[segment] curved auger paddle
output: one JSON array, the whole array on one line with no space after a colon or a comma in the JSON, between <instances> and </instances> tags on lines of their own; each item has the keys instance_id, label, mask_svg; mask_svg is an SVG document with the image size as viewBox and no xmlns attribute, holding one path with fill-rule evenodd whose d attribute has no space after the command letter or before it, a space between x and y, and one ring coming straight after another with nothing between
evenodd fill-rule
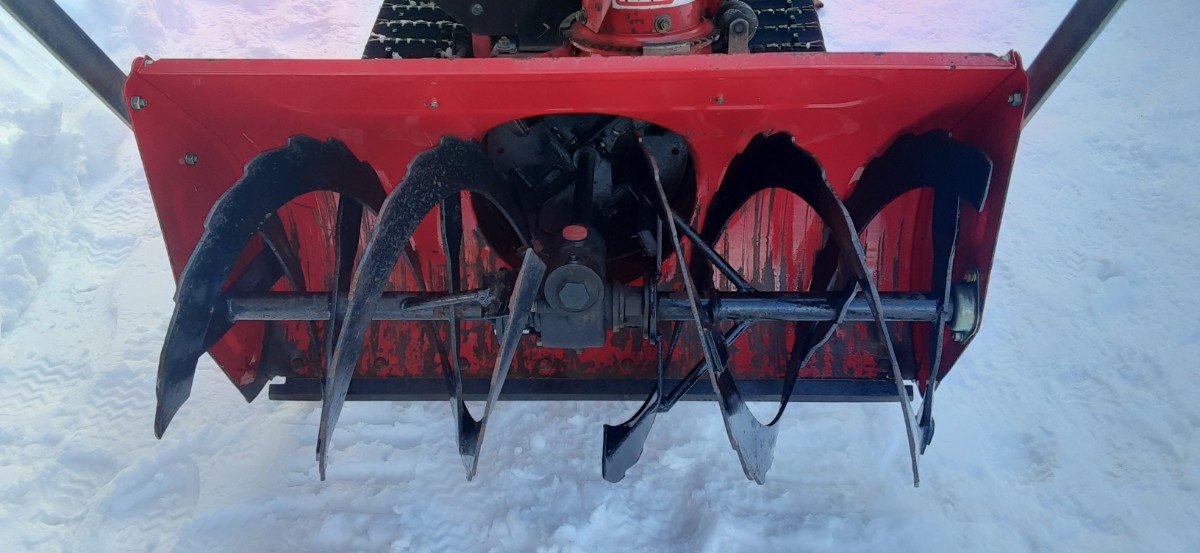
<instances>
[{"instance_id":1,"label":"curved auger paddle","mask_svg":"<svg viewBox=\"0 0 1200 553\"><path fill-rule=\"evenodd\" d=\"M189 395L199 357L229 329L231 323L216 314L224 313L222 288L240 254L254 235L270 229L274 213L294 198L314 191L331 191L356 202L338 202L378 207L382 203L384 192L375 172L368 164L357 159L343 143L333 139L323 141L302 135L289 138L288 145L260 153L247 164L243 176L220 197L209 212L204 230L180 276L175 299L176 306L169 325L161 354L158 375L155 433L160 439L172 418ZM285 267L273 278L262 279L256 288L269 289L281 273L296 270ZM277 238L268 241L277 256L283 251ZM292 275L293 286L297 284L298 275Z\"/></svg>"},{"instance_id":2,"label":"curved auger paddle","mask_svg":"<svg viewBox=\"0 0 1200 553\"><path fill-rule=\"evenodd\" d=\"M914 483L918 481L916 458L919 442L922 453L932 433L931 410L932 393L927 393L920 417L918 438L893 343L883 320L877 287L866 263L858 232L888 203L909 190L929 185L937 191L934 210L935 273L935 295L948 301L950 272L958 219L958 196L980 208L990 179L991 163L974 147L949 140L946 133L932 132L917 137L901 136L885 155L869 164L852 199L843 204L826 181L819 164L786 134L755 137L743 152L734 159L707 212L703 229L698 234L676 215L664 210L664 220L672 221L671 231L680 231L693 242L694 252L685 285L693 295L698 286L711 287L711 263L742 292L754 291L711 247L736 211L757 192L775 187L794 194L811 207L828 229L829 239L815 257L809 289L839 291L839 316L833 320L801 324L789 357L779 409L771 423L762 424L746 409L731 371L724 369L723 347L733 342L754 320L741 320L718 342L711 321L704 321L698 308L694 313L706 356L669 395L655 389L642 407L626 424L605 427L604 478L618 481L639 456L655 414L668 409L705 371L709 373L718 396L730 439L741 460L747 477L762 484L771 464L777 423L785 410L803 366L843 320L849 304L860 288L865 292L902 404L913 462ZM931 347L940 353L943 333L931 333ZM628 173L653 175L652 159L641 170ZM942 313L936 323L942 329L950 314ZM936 374L938 356L935 352L932 374ZM661 208L666 205L665 197L655 202ZM931 376L927 389L937 384Z\"/></svg>"},{"instance_id":3,"label":"curved auger paddle","mask_svg":"<svg viewBox=\"0 0 1200 553\"><path fill-rule=\"evenodd\" d=\"M374 231L363 252L353 278L344 319L328 369L328 384L323 390L317 453L322 480L325 476L330 436L339 418L361 352L364 338L390 274L423 217L443 200L467 191L486 197L495 205L523 242L528 245L523 222L512 216L519 213L510 194L501 186L495 170L478 143L448 136L442 138L438 145L413 157L404 178L389 194L379 214ZM544 274L545 264L530 249L526 254L510 299L488 401L483 418L476 422L459 397L450 399L455 403L459 448L470 479L477 469L479 444L483 437L486 422L505 380L517 343L526 324ZM452 390L461 390L461 377L456 371L448 374Z\"/></svg>"}]
</instances>

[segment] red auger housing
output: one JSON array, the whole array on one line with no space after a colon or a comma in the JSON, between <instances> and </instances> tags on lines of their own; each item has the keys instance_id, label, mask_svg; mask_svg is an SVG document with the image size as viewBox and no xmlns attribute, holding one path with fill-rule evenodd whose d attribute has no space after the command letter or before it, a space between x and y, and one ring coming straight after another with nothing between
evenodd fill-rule
<instances>
[{"instance_id":1,"label":"red auger housing","mask_svg":"<svg viewBox=\"0 0 1200 553\"><path fill-rule=\"evenodd\" d=\"M770 467L777 426L757 421L744 404L750 400L799 401L897 401L902 407L914 461L933 436L932 393L977 330L1029 82L1016 54L825 53L812 1L616 0L499 2L385 2L366 52L365 60L136 60L124 90L179 288L159 370L158 435L186 399L199 356L208 352L249 400L272 379L271 398L323 401L318 451L323 474L329 439L345 399L447 399L454 405L460 452L471 476L490 412L498 399L646 400L630 421L604 429L603 475L616 482L637 459L654 418L682 399L716 399L748 477L761 483ZM471 397L488 400L481 418L465 408ZM919 412L909 407L914 393L923 398Z\"/></svg>"}]
</instances>

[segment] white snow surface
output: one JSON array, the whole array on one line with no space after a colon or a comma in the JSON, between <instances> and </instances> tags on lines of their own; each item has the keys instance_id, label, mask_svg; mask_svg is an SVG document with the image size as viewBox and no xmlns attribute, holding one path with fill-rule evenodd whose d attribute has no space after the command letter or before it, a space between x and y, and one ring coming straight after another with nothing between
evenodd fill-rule
<instances>
[{"instance_id":1,"label":"white snow surface","mask_svg":"<svg viewBox=\"0 0 1200 553\"><path fill-rule=\"evenodd\" d=\"M1200 262L1195 244L1200 215L1196 184L1200 139L1199 3L1189 0L1130 1L1024 133L1008 199L984 329L940 390L937 438L922 461L922 487L911 487L902 421L895 405L792 405L784 421L774 467L764 487L745 481L714 404L685 404L659 419L640 463L617 486L601 480L599 470L601 424L623 420L636 405L611 403L503 403L496 411L475 482L464 481L447 404L349 404L343 413L327 482L319 481L313 455L319 407L305 403L245 402L207 357L201 363L192 396L161 442L152 437L156 359L171 310L174 287L132 134L5 14L0 14L0 551L1025 551L1195 551L1200 543L1200 368ZM123 68L141 52L158 57L357 57L379 5L377 0L253 0L239 6L219 0L70 0L61 3ZM1070 6L1070 0L833 1L822 12L828 42L837 50L1022 51L1030 61Z\"/></svg>"}]
</instances>

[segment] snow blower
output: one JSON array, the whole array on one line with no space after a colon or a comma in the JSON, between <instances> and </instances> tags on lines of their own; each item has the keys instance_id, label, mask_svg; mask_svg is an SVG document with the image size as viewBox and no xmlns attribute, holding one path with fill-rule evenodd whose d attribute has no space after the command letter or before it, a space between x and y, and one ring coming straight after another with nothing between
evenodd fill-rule
<instances>
[{"instance_id":1,"label":"snow blower","mask_svg":"<svg viewBox=\"0 0 1200 553\"><path fill-rule=\"evenodd\" d=\"M1018 54L827 52L814 0L420 0L384 1L361 60L136 59L127 79L53 2L5 0L1 2L134 130L178 288L159 366L154 432L160 437L188 397L199 358L207 352L249 402L268 386L270 399L321 401L317 456L323 479L333 433L346 400L450 401L459 452L469 479L475 474L489 421L500 400L643 400L628 420L603 427L601 475L616 483L638 459L655 420L682 400L715 401L747 478L764 483L789 401L899 403L916 484L918 459L934 437L934 392L978 332L1020 130L1122 2L1079 0L1027 73ZM748 409L748 401L777 401L775 417L764 423ZM467 400L485 400L481 414L467 409Z\"/></svg>"}]
</instances>

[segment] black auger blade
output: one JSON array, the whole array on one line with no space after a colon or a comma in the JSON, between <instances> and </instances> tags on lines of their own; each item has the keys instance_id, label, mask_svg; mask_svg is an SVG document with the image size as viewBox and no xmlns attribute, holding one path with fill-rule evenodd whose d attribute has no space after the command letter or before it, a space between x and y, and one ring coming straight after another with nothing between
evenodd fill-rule
<instances>
[{"instance_id":1,"label":"black auger blade","mask_svg":"<svg viewBox=\"0 0 1200 553\"><path fill-rule=\"evenodd\" d=\"M467 408L463 395L462 375L459 354L459 322L456 315L452 310L448 322L448 343L443 356L443 370L447 385L452 411L456 426L456 441L464 469L469 472L477 456L480 425ZM449 194L440 204L439 230L446 258L446 277L447 291L452 293L459 291L461 280L461 270L459 264L463 238L461 194Z\"/></svg>"},{"instance_id":2,"label":"black auger blade","mask_svg":"<svg viewBox=\"0 0 1200 553\"><path fill-rule=\"evenodd\" d=\"M703 317L699 308L696 288L688 271L681 271L695 327L714 387L718 392L718 398L731 444L737 452L746 476L758 483L763 484L771 463L778 430L759 424L736 392L723 387L719 376L727 372L728 353L724 340L719 338L712 321ZM676 252L683 252L675 219L652 157L635 135L627 135L618 140L613 149L615 158L623 160L625 167L620 168L621 176L660 210L662 218Z\"/></svg>"},{"instance_id":3,"label":"black auger blade","mask_svg":"<svg viewBox=\"0 0 1200 553\"><path fill-rule=\"evenodd\" d=\"M534 302L537 298L546 270L546 263L531 249L526 249L508 304L508 312L500 339L498 354L491 379L484 412L478 423L474 435L466 434L460 435L460 452L465 448L473 452L467 470L467 479L471 481L477 472L479 447L483 441L488 421L508 375L516 349L528 323Z\"/></svg>"},{"instance_id":4,"label":"black auger blade","mask_svg":"<svg viewBox=\"0 0 1200 553\"><path fill-rule=\"evenodd\" d=\"M621 481L632 466L638 462L644 450L644 445L658 413L662 411L664 358L661 336L656 343L656 364L658 379L657 384L640 408L630 419L619 425L604 425L602 443L603 448L602 463L602 477L607 481L614 483Z\"/></svg>"},{"instance_id":5,"label":"black auger blade","mask_svg":"<svg viewBox=\"0 0 1200 553\"><path fill-rule=\"evenodd\" d=\"M354 371L362 351L363 341L389 277L419 223L442 199L467 190L489 199L527 245L528 239L520 220L511 215L519 213L508 191L500 186L495 170L478 143L448 136L442 138L438 145L413 157L402 180L387 197L377 219L374 232L361 255L353 280L342 325L331 362L327 368L328 384L322 392L322 412L318 438L318 459L322 480L325 476L330 437L342 410Z\"/></svg>"},{"instance_id":6,"label":"black auger blade","mask_svg":"<svg viewBox=\"0 0 1200 553\"><path fill-rule=\"evenodd\" d=\"M373 169L356 158L345 145L336 140L321 141L307 136L289 138L288 145L261 153L247 164L244 175L219 198L209 213L204 230L178 280L175 309L168 327L160 359L157 389L158 401L155 418L155 434L160 438L174 415L189 395L198 359L229 327L228 321L214 319L214 313L221 313L222 288L239 255L256 232L260 232L274 213L292 199L314 191L331 191L369 205L382 203L383 190Z\"/></svg>"},{"instance_id":7,"label":"black auger blade","mask_svg":"<svg viewBox=\"0 0 1200 553\"><path fill-rule=\"evenodd\" d=\"M992 162L982 151L971 145L953 140L946 131L930 131L919 135L904 135L896 139L882 155L870 161L865 167L855 187L844 203L856 228L863 229L889 204L907 192L922 188L931 188L934 192L932 227L933 249L932 291L945 305L949 301L962 200L978 210L983 208L992 177ZM932 414L934 392L938 384L947 315L943 313L930 329L930 373L925 385L917 426L918 453L923 453L930 442L934 429ZM834 286L841 246L835 243L828 243L814 257L812 287Z\"/></svg>"},{"instance_id":8,"label":"black auger blade","mask_svg":"<svg viewBox=\"0 0 1200 553\"><path fill-rule=\"evenodd\" d=\"M623 479L626 473L640 458L647 438L658 413L669 411L679 399L689 391L709 369L707 361L703 359L692 368L670 393L665 393L663 386L664 362L660 338L657 343L657 364L658 384L636 413L621 425L604 425L602 473L606 480L614 483ZM689 239L695 251L699 252L731 282L740 292L754 292L754 287L733 269L731 265L699 237L699 233L676 213L672 212L672 217L678 230ZM727 348L753 324L754 320L741 320L725 333L722 341ZM672 351L677 342L678 332L674 332L671 347ZM657 265L661 265L661 248ZM661 245L661 237L657 240Z\"/></svg>"}]
</instances>

